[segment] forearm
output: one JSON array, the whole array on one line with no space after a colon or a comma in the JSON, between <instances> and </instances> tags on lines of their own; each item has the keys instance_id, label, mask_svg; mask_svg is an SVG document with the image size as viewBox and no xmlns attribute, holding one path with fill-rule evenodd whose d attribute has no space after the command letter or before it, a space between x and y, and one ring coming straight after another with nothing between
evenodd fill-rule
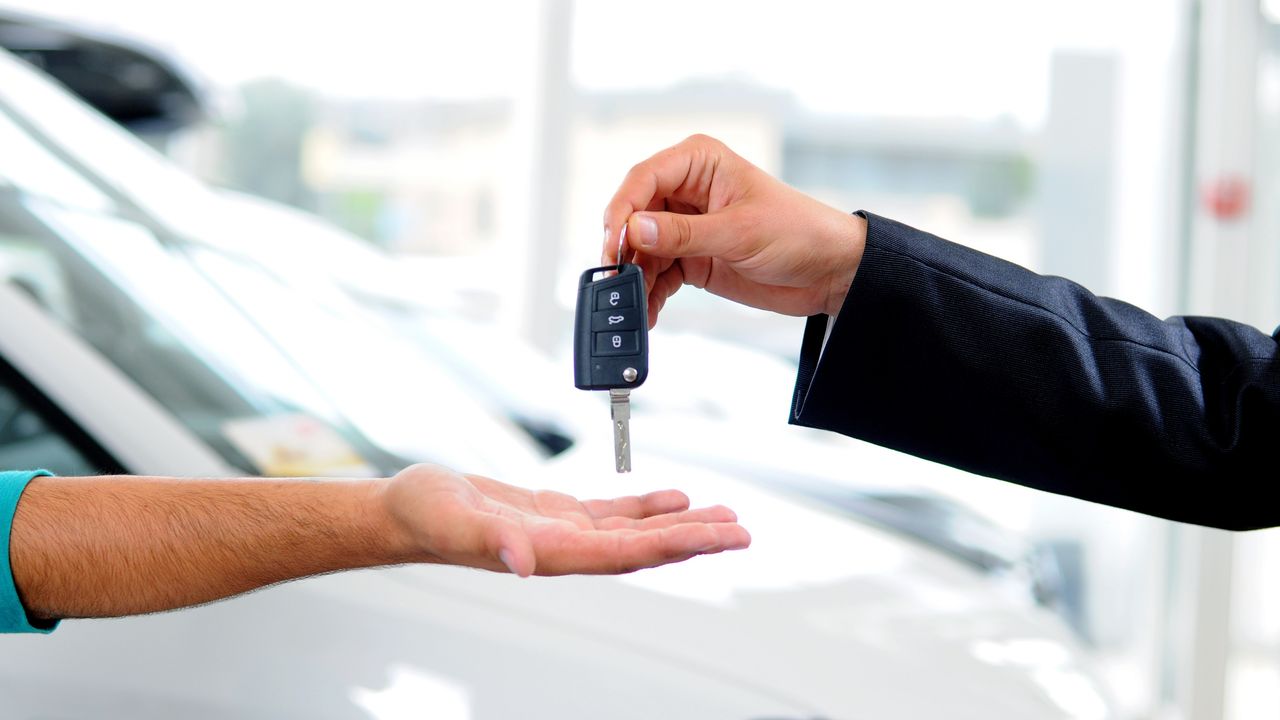
<instances>
[{"instance_id":1,"label":"forearm","mask_svg":"<svg viewBox=\"0 0 1280 720\"><path fill-rule=\"evenodd\" d=\"M1264 497L1275 437L1280 436L1280 362L1274 338L1225 319L1181 318L1163 321L1125 303L1098 297L1061 278L1041 276L884 219L872 217L865 257L811 381L803 373L796 399L794 421L830 429L986 475L1164 517L1230 528L1275 525L1280 515Z\"/></svg>"},{"instance_id":2,"label":"forearm","mask_svg":"<svg viewBox=\"0 0 1280 720\"><path fill-rule=\"evenodd\" d=\"M384 510L383 481L213 480L132 477L44 478L33 480L22 497L12 524L10 556L15 584L29 615L39 618L106 617L171 609L211 601L289 579L338 570L422 560Z\"/></svg>"}]
</instances>

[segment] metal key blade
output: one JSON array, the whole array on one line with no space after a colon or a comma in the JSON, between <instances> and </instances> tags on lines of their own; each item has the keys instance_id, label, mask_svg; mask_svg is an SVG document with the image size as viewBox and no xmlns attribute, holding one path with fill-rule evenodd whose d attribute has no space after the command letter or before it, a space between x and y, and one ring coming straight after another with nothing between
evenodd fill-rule
<instances>
[{"instance_id":1,"label":"metal key blade","mask_svg":"<svg viewBox=\"0 0 1280 720\"><path fill-rule=\"evenodd\" d=\"M610 396L611 416L613 422L616 472L621 473L631 472L631 456L629 432L629 421L630 417L629 402L630 389L610 389Z\"/></svg>"}]
</instances>

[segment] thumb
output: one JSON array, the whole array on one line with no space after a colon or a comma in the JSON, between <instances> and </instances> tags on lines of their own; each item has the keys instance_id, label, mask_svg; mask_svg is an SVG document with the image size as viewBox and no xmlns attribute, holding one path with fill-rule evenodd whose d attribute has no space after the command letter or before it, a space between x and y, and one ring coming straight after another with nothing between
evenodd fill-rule
<instances>
[{"instance_id":1,"label":"thumb","mask_svg":"<svg viewBox=\"0 0 1280 720\"><path fill-rule=\"evenodd\" d=\"M532 575L536 567L536 556L531 540L520 524L509 518L495 518L487 530L485 541L486 549L492 558L498 561L513 574L523 577Z\"/></svg>"},{"instance_id":2,"label":"thumb","mask_svg":"<svg viewBox=\"0 0 1280 720\"><path fill-rule=\"evenodd\" d=\"M635 250L657 257L668 258L695 257L717 257L731 260L746 254L747 235L740 230L731 211L723 210L714 213L693 215L680 213L647 211L634 213L629 219L627 243Z\"/></svg>"}]
</instances>

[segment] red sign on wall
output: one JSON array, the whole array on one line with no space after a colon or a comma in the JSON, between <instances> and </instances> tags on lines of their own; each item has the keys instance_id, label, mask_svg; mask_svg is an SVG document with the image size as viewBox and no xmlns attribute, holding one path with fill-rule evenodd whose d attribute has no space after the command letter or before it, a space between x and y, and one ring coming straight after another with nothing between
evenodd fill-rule
<instances>
[{"instance_id":1,"label":"red sign on wall","mask_svg":"<svg viewBox=\"0 0 1280 720\"><path fill-rule=\"evenodd\" d=\"M1251 193L1249 181L1242 176L1224 176L1205 184L1201 194L1205 208L1213 218L1225 221L1236 220L1248 211Z\"/></svg>"}]
</instances>

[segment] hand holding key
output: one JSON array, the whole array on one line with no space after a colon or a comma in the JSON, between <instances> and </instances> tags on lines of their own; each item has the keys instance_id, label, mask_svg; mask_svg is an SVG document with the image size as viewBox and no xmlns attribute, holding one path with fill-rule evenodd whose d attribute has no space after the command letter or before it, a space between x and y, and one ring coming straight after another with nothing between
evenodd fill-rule
<instances>
[{"instance_id":1,"label":"hand holding key","mask_svg":"<svg viewBox=\"0 0 1280 720\"><path fill-rule=\"evenodd\" d=\"M835 314L839 311L862 256L866 229L865 220L828 206L776 180L711 137L694 136L634 166L610 202L605 215L606 240L602 255L606 263L616 262L616 238L626 223L629 244L646 277L648 320L652 327L667 299L686 283L744 304L789 315Z\"/></svg>"}]
</instances>

